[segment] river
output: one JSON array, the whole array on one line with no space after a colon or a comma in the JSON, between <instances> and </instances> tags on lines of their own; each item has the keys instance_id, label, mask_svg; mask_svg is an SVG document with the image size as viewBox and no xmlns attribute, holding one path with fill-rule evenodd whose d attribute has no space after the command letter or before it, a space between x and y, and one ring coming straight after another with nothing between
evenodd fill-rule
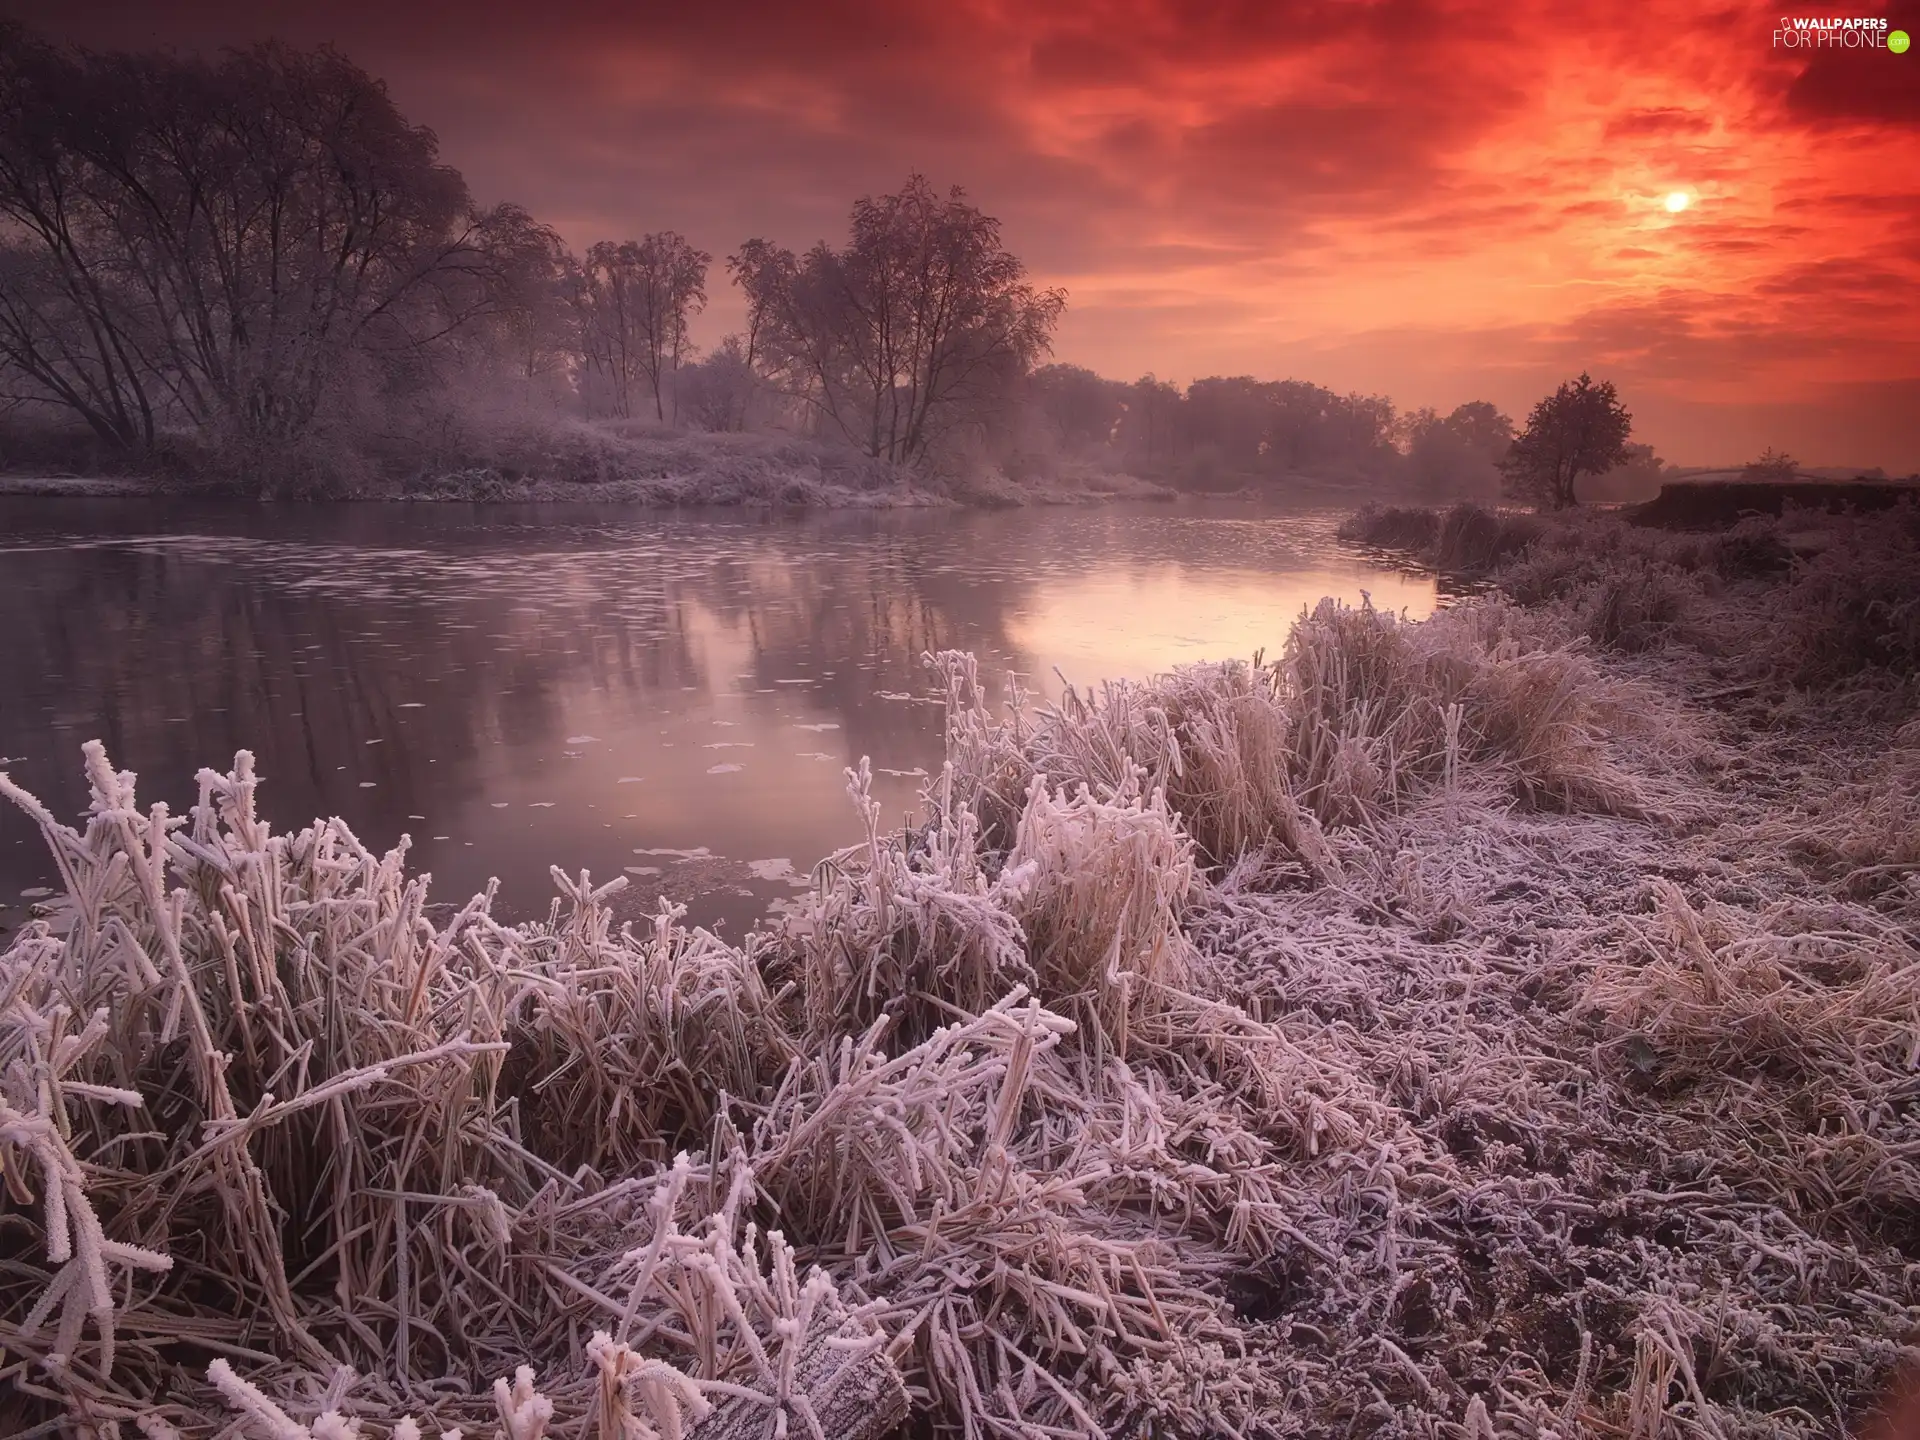
<instances>
[{"instance_id":1,"label":"river","mask_svg":"<svg viewBox=\"0 0 1920 1440\"><path fill-rule=\"evenodd\" d=\"M583 506L345 505L310 507L0 497L0 766L66 818L85 806L80 744L100 737L117 767L140 773L142 802L192 803L195 772L251 748L262 776L261 808L278 829L337 814L378 850L409 834L412 866L433 872L435 900L460 901L498 876L503 917L543 914L553 891L548 865L631 879L622 910L648 912L662 892L689 904L691 919L734 935L804 883L814 860L859 836L843 770L869 755L886 817L905 819L941 753L941 714L920 654L945 648L972 649L996 692L1010 670L1043 696L1105 678L1142 677L1185 662L1277 652L1301 607L1329 594L1423 616L1437 603L1433 579L1400 572L1334 538L1340 512L1219 502L982 512L670 513ZM0 924L11 930L55 876L43 845L20 813L0 805Z\"/></svg>"}]
</instances>

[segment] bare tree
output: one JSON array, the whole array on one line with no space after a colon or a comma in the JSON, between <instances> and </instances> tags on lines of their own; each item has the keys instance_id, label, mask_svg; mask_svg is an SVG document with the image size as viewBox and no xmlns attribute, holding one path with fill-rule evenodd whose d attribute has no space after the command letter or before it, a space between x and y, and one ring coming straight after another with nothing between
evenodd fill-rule
<instances>
[{"instance_id":1,"label":"bare tree","mask_svg":"<svg viewBox=\"0 0 1920 1440\"><path fill-rule=\"evenodd\" d=\"M689 319L706 306L705 278L712 256L696 249L675 232L661 232L633 241L596 243L588 253L577 294L583 313L583 353L589 367L601 370L608 379L615 413L628 418L642 384L651 392L658 420L666 420L667 381L689 353Z\"/></svg>"},{"instance_id":2,"label":"bare tree","mask_svg":"<svg viewBox=\"0 0 1920 1440\"><path fill-rule=\"evenodd\" d=\"M13 28L0 32L0 358L15 385L67 409L120 448L149 446L162 423L183 422L220 441L258 451L306 432L364 364L409 358L500 304L493 278L507 255L535 229L521 211L475 212L459 174L439 161L435 136L406 122L379 83L337 53L264 44L211 61L173 56L70 53Z\"/></svg>"},{"instance_id":3,"label":"bare tree","mask_svg":"<svg viewBox=\"0 0 1920 1440\"><path fill-rule=\"evenodd\" d=\"M497 353L514 374L527 381L568 382L577 351L569 298L573 260L560 236L516 206L502 206L495 212L485 252L489 262L481 276L494 301L485 324L475 327L482 343Z\"/></svg>"},{"instance_id":4,"label":"bare tree","mask_svg":"<svg viewBox=\"0 0 1920 1440\"><path fill-rule=\"evenodd\" d=\"M943 199L917 174L899 194L864 198L854 206L849 243L838 251L822 242L802 257L759 240L746 242L728 264L748 300L754 358L764 373L811 408L820 422L875 456L901 463L917 460L954 427L1009 399L1012 385L1050 348L1051 333L1065 304L1064 292L1032 288L1020 261L1002 247L1000 223L969 204L957 186Z\"/></svg>"}]
</instances>

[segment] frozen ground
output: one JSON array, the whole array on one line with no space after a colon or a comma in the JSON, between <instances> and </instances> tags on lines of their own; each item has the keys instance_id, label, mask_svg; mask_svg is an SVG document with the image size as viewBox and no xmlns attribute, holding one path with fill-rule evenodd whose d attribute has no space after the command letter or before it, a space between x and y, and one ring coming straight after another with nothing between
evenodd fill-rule
<instances>
[{"instance_id":1,"label":"frozen ground","mask_svg":"<svg viewBox=\"0 0 1920 1440\"><path fill-rule=\"evenodd\" d=\"M1920 752L1895 535L1854 536L1788 571L1758 535L1708 551L1584 522L1534 539L1503 572L1534 605L1479 598L1416 625L1327 604L1301 623L1274 666L1201 666L1025 715L988 712L966 656L934 657L949 686L948 759L918 829L889 834L851 776L869 838L826 864L779 926L736 949L673 922L613 933L602 888L564 875L549 923L503 929L476 902L435 924L400 855L369 855L337 823L270 838L255 818L244 758L172 835L94 751L95 813L83 835L43 818L70 890L0 958L0 1117L14 1258L0 1281L0 1329L18 1428L141 1423L146 1433L330 1439L349 1434L649 1435L777 1417L791 1435L857 1388L890 1417L895 1373L921 1434L1814 1436L1837 1433L1894 1375L1919 1320Z\"/></svg>"}]
</instances>

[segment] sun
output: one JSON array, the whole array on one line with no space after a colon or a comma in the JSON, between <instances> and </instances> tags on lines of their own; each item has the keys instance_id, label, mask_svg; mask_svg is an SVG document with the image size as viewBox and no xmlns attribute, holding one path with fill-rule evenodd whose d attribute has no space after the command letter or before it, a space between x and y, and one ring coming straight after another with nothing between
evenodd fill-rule
<instances>
[{"instance_id":1,"label":"sun","mask_svg":"<svg viewBox=\"0 0 1920 1440\"><path fill-rule=\"evenodd\" d=\"M1690 195L1684 191L1674 191L1665 195L1663 202L1665 208L1668 212L1677 214L1687 209L1692 201Z\"/></svg>"}]
</instances>

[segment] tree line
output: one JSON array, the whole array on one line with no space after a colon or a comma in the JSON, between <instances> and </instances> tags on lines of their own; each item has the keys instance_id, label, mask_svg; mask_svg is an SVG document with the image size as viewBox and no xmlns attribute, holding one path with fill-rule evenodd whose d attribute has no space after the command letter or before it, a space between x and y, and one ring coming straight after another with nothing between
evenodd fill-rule
<instances>
[{"instance_id":1,"label":"tree line","mask_svg":"<svg viewBox=\"0 0 1920 1440\"><path fill-rule=\"evenodd\" d=\"M900 193L858 203L847 244L795 252L751 238L726 263L750 310L747 334L730 338L691 375L690 321L707 303L711 256L670 230L572 253L555 232L515 205L478 206L430 131L405 119L381 83L336 52L263 44L210 59L164 53L102 54L61 48L16 25L0 29L0 368L6 403L63 413L117 452L151 451L168 436L186 432L245 464L363 420L382 405L495 370L567 398L589 417L679 419L726 429L746 425L755 389L811 425L890 461L916 461L959 426L1002 409L1048 345L1065 296L1032 287L990 215L915 176Z\"/></svg>"},{"instance_id":2,"label":"tree line","mask_svg":"<svg viewBox=\"0 0 1920 1440\"><path fill-rule=\"evenodd\" d=\"M1033 284L991 215L920 178L854 205L845 243L798 252L752 237L723 261L744 303L745 329L698 356L690 324L708 303L714 257L672 230L594 244L577 256L554 230L514 204L478 205L429 130L405 119L381 82L335 51L266 43L209 58L168 53L97 53L56 46L19 25L0 24L0 404L21 415L65 417L115 453L137 458L190 442L194 461L246 479L284 468L302 452L337 452L424 430L467 395L513 394L583 418L739 430L766 424L827 436L888 462L912 465L959 446L1006 462L1031 449L1200 479L1346 471L1434 496L1471 491L1503 474L1513 494L1570 504L1575 482L1632 458L1613 387L1571 381L1519 430L1489 402L1399 414L1388 398L1243 376L1121 382L1047 359L1066 295Z\"/></svg>"},{"instance_id":3,"label":"tree line","mask_svg":"<svg viewBox=\"0 0 1920 1440\"><path fill-rule=\"evenodd\" d=\"M1583 374L1539 402L1520 429L1490 401L1469 401L1443 415L1430 407L1400 412L1386 396L1339 393L1299 380L1261 381L1248 376L1203 378L1182 389L1150 375L1131 383L1110 380L1082 367L1051 363L1032 372L1029 397L1047 439L1072 451L1103 445L1134 464L1206 479L1210 471L1234 479L1301 472L1340 473L1393 485L1415 498L1436 499L1492 492L1558 509L1577 502L1579 484L1610 476L1638 490L1656 480L1663 466L1650 447L1630 442L1631 420L1612 385Z\"/></svg>"}]
</instances>

